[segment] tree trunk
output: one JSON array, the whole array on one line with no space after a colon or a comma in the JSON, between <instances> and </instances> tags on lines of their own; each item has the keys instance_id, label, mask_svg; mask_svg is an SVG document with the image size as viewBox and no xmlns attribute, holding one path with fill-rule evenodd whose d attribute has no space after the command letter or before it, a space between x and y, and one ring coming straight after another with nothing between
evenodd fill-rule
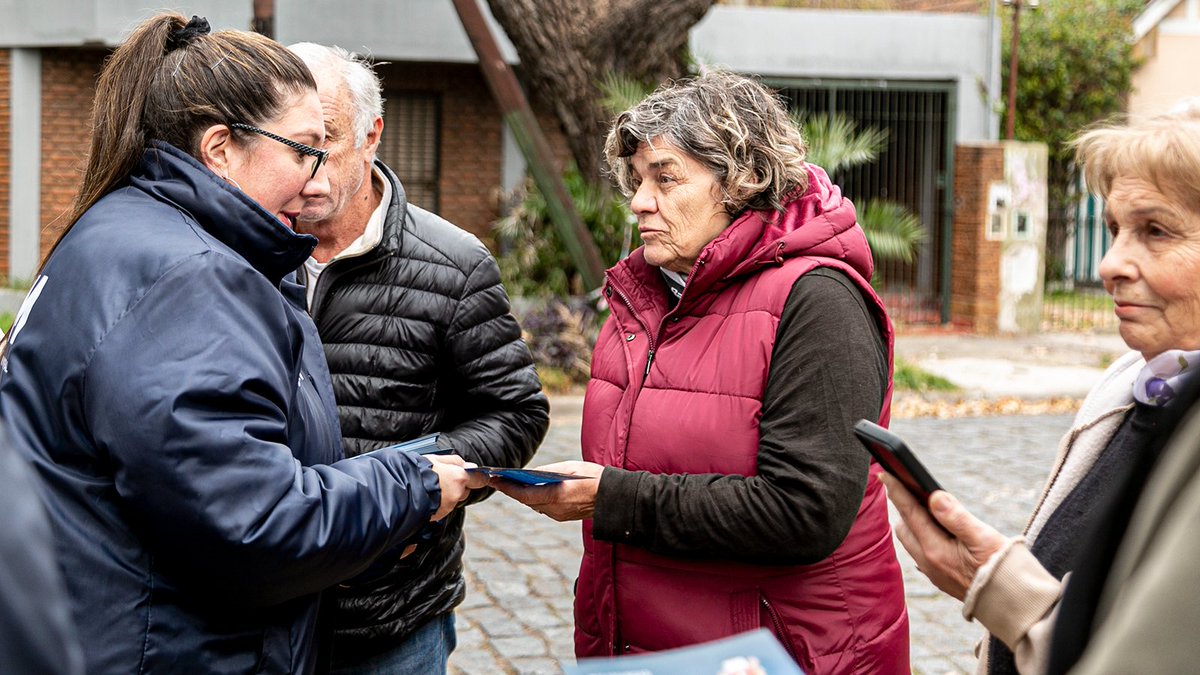
<instances>
[{"instance_id":1,"label":"tree trunk","mask_svg":"<svg viewBox=\"0 0 1200 675\"><path fill-rule=\"evenodd\" d=\"M653 84L683 74L690 28L703 17L715 0L498 0L486 0L492 13L517 50L525 80L535 100L550 107L564 134L573 157L584 179L593 184L602 183L602 146L611 115L604 109L598 84L609 72Z\"/></svg>"}]
</instances>

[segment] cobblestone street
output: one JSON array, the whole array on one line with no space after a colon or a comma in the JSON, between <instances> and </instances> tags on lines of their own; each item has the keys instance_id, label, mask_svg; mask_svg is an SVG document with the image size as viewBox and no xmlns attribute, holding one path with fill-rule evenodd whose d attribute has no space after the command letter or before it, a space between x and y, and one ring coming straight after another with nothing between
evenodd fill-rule
<instances>
[{"instance_id":1,"label":"cobblestone street","mask_svg":"<svg viewBox=\"0 0 1200 675\"><path fill-rule=\"evenodd\" d=\"M464 674L525 673L560 673L560 663L572 661L572 589L581 549L578 523L558 524L499 494L470 509L467 522L467 599L457 612L458 647L451 659L451 671ZM1020 531L1052 461L1058 439L1070 424L1070 415L1048 416L1010 416L896 420L891 427L908 441L943 486L960 497L976 514L1008 535ZM982 629L961 619L960 603L938 592L915 568L906 553L900 550L911 617L912 666L915 674L936 675L974 671L972 648ZM555 399L550 432L532 465L578 458L579 414L577 399Z\"/></svg>"}]
</instances>

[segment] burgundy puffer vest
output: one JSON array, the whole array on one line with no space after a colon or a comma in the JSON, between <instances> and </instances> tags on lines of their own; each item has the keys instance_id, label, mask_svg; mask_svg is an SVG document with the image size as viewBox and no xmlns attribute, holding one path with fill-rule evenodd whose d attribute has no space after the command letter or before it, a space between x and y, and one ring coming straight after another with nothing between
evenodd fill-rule
<instances>
[{"instance_id":1,"label":"burgundy puffer vest","mask_svg":"<svg viewBox=\"0 0 1200 675\"><path fill-rule=\"evenodd\" d=\"M745 213L702 251L679 305L668 313L660 272L645 262L640 249L609 272L605 290L612 312L598 339L585 401L582 440L583 459L609 466L660 473L716 473L756 475L761 407L779 318L796 279L817 267L832 267L854 280L884 329L890 369L893 332L881 303L867 282L872 272L870 253L852 207L820 169L811 166L809 190L772 223L759 212ZM593 540L590 520L584 522L584 550L575 603L577 655L581 657L669 649L763 627L771 629L807 673L908 673L908 624L900 570L895 556L882 486L871 477L856 521L840 547L823 562L800 566L767 566L681 559L652 554L640 548ZM890 378L879 423L888 423L891 393Z\"/></svg>"}]
</instances>

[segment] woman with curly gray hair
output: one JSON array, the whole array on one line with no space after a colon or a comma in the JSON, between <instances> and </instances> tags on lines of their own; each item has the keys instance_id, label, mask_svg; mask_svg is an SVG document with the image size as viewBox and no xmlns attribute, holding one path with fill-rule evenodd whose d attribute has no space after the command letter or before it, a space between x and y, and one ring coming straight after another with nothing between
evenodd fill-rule
<instances>
[{"instance_id":1,"label":"woman with curly gray hair","mask_svg":"<svg viewBox=\"0 0 1200 675\"><path fill-rule=\"evenodd\" d=\"M755 81L721 71L664 86L616 119L605 146L612 175L629 198L644 245L608 272L604 289L611 311L596 345L584 408L583 460L542 467L585 477L550 486L524 487L493 480L495 487L557 520L583 519L585 549L575 600L576 652L581 657L670 649L761 627L769 628L806 672L908 672L908 622L883 491L869 473L870 458L850 431L860 417L887 423L890 414L892 329L883 306L869 285L873 262L853 207L821 169L805 162L806 145L778 99Z\"/></svg>"}]
</instances>

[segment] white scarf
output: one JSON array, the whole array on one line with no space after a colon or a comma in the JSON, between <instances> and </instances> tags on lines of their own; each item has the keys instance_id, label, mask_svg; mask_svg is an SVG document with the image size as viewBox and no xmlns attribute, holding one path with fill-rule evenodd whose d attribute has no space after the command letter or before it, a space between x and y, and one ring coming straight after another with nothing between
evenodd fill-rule
<instances>
[{"instance_id":1,"label":"white scarf","mask_svg":"<svg viewBox=\"0 0 1200 675\"><path fill-rule=\"evenodd\" d=\"M1138 402L1157 407L1165 406L1180 392L1196 370L1196 366L1200 363L1200 351L1168 350L1147 361L1139 373L1133 384L1133 396Z\"/></svg>"}]
</instances>

